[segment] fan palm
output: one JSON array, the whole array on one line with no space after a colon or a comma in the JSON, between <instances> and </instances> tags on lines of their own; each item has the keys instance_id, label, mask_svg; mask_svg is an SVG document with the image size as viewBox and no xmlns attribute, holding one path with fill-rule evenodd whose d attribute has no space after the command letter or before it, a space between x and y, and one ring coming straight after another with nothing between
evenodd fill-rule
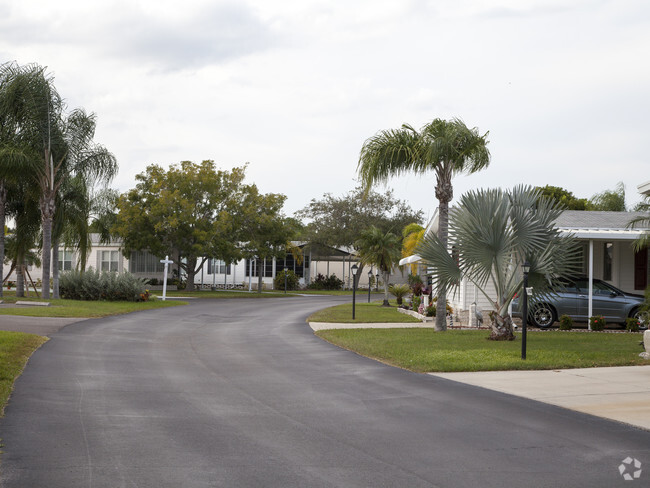
<instances>
[{"instance_id":1,"label":"fan palm","mask_svg":"<svg viewBox=\"0 0 650 488\"><path fill-rule=\"evenodd\" d=\"M391 269L399 262L400 254L400 240L398 236L391 232L384 232L375 226L371 226L362 232L355 245L358 250L361 264L366 265L376 266L382 273L384 284L384 297L383 306L390 306L388 300L388 293L389 287L388 283Z\"/></svg>"},{"instance_id":2,"label":"fan palm","mask_svg":"<svg viewBox=\"0 0 650 488\"><path fill-rule=\"evenodd\" d=\"M522 288L522 264L527 261L530 265L530 282L537 296L546 292L562 278L575 273L578 262L575 241L572 237L562 236L553 224L562 211L557 203L540 197L539 192L527 187L517 187L511 191L493 190L472 191L462 196L458 206L452 209L449 231L449 245L452 251L437 236L427 235L418 249L419 254L430 267L434 281L439 288L453 292L458 292L462 280L470 281L491 303L492 330L491 339L514 339L512 319L508 313L508 308L513 298Z\"/></svg>"},{"instance_id":3,"label":"fan palm","mask_svg":"<svg viewBox=\"0 0 650 488\"><path fill-rule=\"evenodd\" d=\"M476 128L469 129L460 119L445 120L435 119L418 131L411 126L406 124L399 129L382 131L365 141L361 150L357 171L366 190L376 183L385 182L391 177L411 172L420 175L429 172L434 172L436 176L435 195L439 202L438 213L439 220L438 237L442 243L447 243L448 227L448 206L453 197L452 177L459 173L473 173L487 167L490 161L490 155L487 146L487 133L481 136ZM446 322L443 314L439 314L436 321L436 330L446 330ZM438 302L444 309L446 302L445 290L438 290Z\"/></svg>"}]
</instances>

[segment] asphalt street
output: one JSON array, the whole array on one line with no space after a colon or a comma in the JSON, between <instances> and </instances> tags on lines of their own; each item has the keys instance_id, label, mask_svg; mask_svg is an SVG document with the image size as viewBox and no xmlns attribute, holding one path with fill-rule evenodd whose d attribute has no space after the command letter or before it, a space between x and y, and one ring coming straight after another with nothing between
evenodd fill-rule
<instances>
[{"instance_id":1,"label":"asphalt street","mask_svg":"<svg viewBox=\"0 0 650 488\"><path fill-rule=\"evenodd\" d=\"M301 297L274 299L195 300L188 306L78 322L62 329L34 354L16 387L0 425L3 448L0 480L3 487L156 487L522 487L583 487L648 486L650 482L650 432L637 428L542 403L424 374L417 374L387 366L326 343L315 336L304 320L313 311L349 298L345 297ZM643 464L639 479L625 481L618 468L627 457Z\"/></svg>"}]
</instances>

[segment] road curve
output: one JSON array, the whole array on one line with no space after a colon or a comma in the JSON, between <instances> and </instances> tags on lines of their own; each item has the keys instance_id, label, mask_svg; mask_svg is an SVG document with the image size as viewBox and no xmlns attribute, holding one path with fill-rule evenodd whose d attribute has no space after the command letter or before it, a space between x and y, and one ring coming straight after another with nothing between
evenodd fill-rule
<instances>
[{"instance_id":1,"label":"road curve","mask_svg":"<svg viewBox=\"0 0 650 488\"><path fill-rule=\"evenodd\" d=\"M650 432L541 403L383 365L331 345L314 336L305 319L312 311L350 298L344 297L296 297L264 300L195 300L188 306L80 322L64 328L35 353L18 382L0 427L3 444L1 486L62 488L85 487L422 487L595 487L630 486L618 471L619 464L629 456L645 464L638 486L650 480Z\"/></svg>"}]
</instances>

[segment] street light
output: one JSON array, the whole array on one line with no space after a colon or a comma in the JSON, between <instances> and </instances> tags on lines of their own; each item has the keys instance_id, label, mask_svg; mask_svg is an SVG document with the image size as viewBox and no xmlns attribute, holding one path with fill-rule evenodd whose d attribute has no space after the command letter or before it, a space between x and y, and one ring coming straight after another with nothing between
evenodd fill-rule
<instances>
[{"instance_id":1,"label":"street light","mask_svg":"<svg viewBox=\"0 0 650 488\"><path fill-rule=\"evenodd\" d=\"M370 303L371 284L371 279L373 275L373 272L371 268L368 273L368 303Z\"/></svg>"},{"instance_id":2,"label":"street light","mask_svg":"<svg viewBox=\"0 0 650 488\"><path fill-rule=\"evenodd\" d=\"M356 276L358 271L358 267L356 264L351 267L351 269L353 277L353 299L352 306L353 304L352 311L352 319L355 320L355 304L356 284Z\"/></svg>"},{"instance_id":3,"label":"street light","mask_svg":"<svg viewBox=\"0 0 650 488\"><path fill-rule=\"evenodd\" d=\"M522 313L522 349L521 356L522 360L526 360L526 351L527 343L526 345L527 333L527 319L528 309L527 298L528 276L530 269L530 264L526 260L522 266L523 270L523 290Z\"/></svg>"},{"instance_id":4,"label":"street light","mask_svg":"<svg viewBox=\"0 0 650 488\"><path fill-rule=\"evenodd\" d=\"M379 274L380 274L379 271L379 267L376 271L376 292L378 292L378 288Z\"/></svg>"}]
</instances>

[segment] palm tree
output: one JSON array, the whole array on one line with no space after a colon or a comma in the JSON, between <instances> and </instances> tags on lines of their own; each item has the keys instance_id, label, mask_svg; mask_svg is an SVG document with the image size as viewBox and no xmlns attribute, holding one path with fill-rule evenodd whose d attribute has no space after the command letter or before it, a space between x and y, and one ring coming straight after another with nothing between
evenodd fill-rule
<instances>
[{"instance_id":1,"label":"palm tree","mask_svg":"<svg viewBox=\"0 0 650 488\"><path fill-rule=\"evenodd\" d=\"M410 223L402 231L403 240L402 245L402 257L405 258L415 254L415 250L424 237L425 232L425 228L416 223ZM418 264L416 263L410 264L411 275L416 275Z\"/></svg>"},{"instance_id":2,"label":"palm tree","mask_svg":"<svg viewBox=\"0 0 650 488\"><path fill-rule=\"evenodd\" d=\"M360 259L362 265L370 265L375 266L381 271L383 276L385 297L382 306L390 306L388 300L388 284L390 272L394 266L398 263L400 256L400 241L399 237L391 232L384 232L375 226L371 226L362 232L360 237L355 244L357 248Z\"/></svg>"},{"instance_id":3,"label":"palm tree","mask_svg":"<svg viewBox=\"0 0 650 488\"><path fill-rule=\"evenodd\" d=\"M459 173L471 174L489 166L490 156L487 146L487 133L480 135L477 128L470 129L459 119L446 120L435 119L423 127L419 132L410 125L405 124L399 129L382 131L365 141L361 150L357 170L366 191L375 183L386 182L390 177L409 172L419 175L433 171L436 176L435 195L439 202L438 213L439 222L438 237L442 243L446 244L448 232L448 206L453 197L452 177ZM438 314L436 321L436 330L446 330L446 321L443 314ZM446 308L445 290L438 290L438 307Z\"/></svg>"},{"instance_id":4,"label":"palm tree","mask_svg":"<svg viewBox=\"0 0 650 488\"><path fill-rule=\"evenodd\" d=\"M562 237L553 224L562 211L558 203L539 196L539 192L529 187L517 187L511 191L493 190L480 190L464 194L456 208L452 209L448 243L452 250L436 236L427 235L418 249L419 254L430 268L436 285L442 289L457 293L463 280L470 281L492 304L492 332L490 338L498 340L514 340L512 319L508 313L508 307L514 297L522 288L522 264L527 261L530 265L530 284L534 289L534 298L548 292L561 278L576 273L579 260L575 240L571 237Z\"/></svg>"},{"instance_id":5,"label":"palm tree","mask_svg":"<svg viewBox=\"0 0 650 488\"><path fill-rule=\"evenodd\" d=\"M88 114L82 109L76 109L66 115L64 102L54 87L53 78L45 73L45 69L36 65L21 67L13 64L5 69L10 73L10 80L2 98L3 108L0 112L10 113L19 126L23 140L22 153L30 162L30 174L40 189L40 204L42 227L43 298L49 299L52 238L52 224L56 207L56 197L61 185L67 176L79 174L91 182L110 181L117 172L117 164L114 156L103 147L93 142L96 123L95 114Z\"/></svg>"}]
</instances>

